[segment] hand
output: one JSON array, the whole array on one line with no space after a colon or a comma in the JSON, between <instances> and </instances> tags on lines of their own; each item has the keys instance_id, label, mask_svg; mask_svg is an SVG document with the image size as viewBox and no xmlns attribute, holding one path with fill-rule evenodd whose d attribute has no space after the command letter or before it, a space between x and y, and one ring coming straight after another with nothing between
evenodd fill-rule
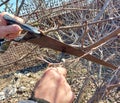
<instances>
[{"instance_id":1,"label":"hand","mask_svg":"<svg viewBox=\"0 0 120 103\"><path fill-rule=\"evenodd\" d=\"M20 34L22 30L21 27L15 24L11 25L7 25L7 24L3 17L6 13L7 14L11 16L17 20L21 22L22 22L24 21L20 18L13 15L9 14L5 12L1 13L0 14L0 38L4 38L8 40L14 39L15 38Z\"/></svg>"},{"instance_id":2,"label":"hand","mask_svg":"<svg viewBox=\"0 0 120 103\"><path fill-rule=\"evenodd\" d=\"M50 68L46 70L42 77L36 84L33 92L34 94L34 96L35 98L44 99L50 102L51 103L72 103L74 98L73 91L72 93L70 85L67 82L65 78L66 74L66 69L61 67L56 67L58 68Z\"/></svg>"}]
</instances>

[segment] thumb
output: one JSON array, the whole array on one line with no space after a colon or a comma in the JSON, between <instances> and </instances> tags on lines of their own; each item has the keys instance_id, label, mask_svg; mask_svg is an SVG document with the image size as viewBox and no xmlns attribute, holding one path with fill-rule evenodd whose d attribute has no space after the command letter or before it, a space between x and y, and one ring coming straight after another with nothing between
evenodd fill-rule
<instances>
[{"instance_id":1,"label":"thumb","mask_svg":"<svg viewBox=\"0 0 120 103\"><path fill-rule=\"evenodd\" d=\"M1 26L0 27L0 38L4 38L5 37L9 34L12 34L10 35L14 34L19 35L19 32L22 31L21 27L19 25L13 24L14 25Z\"/></svg>"},{"instance_id":2,"label":"thumb","mask_svg":"<svg viewBox=\"0 0 120 103\"><path fill-rule=\"evenodd\" d=\"M57 71L62 75L66 77L67 71L65 68L61 67L56 67Z\"/></svg>"},{"instance_id":3,"label":"thumb","mask_svg":"<svg viewBox=\"0 0 120 103\"><path fill-rule=\"evenodd\" d=\"M44 71L46 72L50 70L54 70L61 75L64 75L62 76L66 77L67 71L65 68L61 67L50 67L46 70Z\"/></svg>"}]
</instances>

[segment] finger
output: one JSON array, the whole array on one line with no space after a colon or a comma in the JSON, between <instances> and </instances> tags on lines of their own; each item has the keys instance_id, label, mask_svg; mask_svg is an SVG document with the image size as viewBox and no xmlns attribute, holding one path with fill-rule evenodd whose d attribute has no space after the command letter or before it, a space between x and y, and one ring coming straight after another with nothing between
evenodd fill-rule
<instances>
[{"instance_id":1,"label":"finger","mask_svg":"<svg viewBox=\"0 0 120 103\"><path fill-rule=\"evenodd\" d=\"M6 14L10 15L11 17L17 20L22 23L24 23L24 20L21 18L17 16L10 14L6 12L4 12L0 15L4 16Z\"/></svg>"},{"instance_id":2,"label":"finger","mask_svg":"<svg viewBox=\"0 0 120 103\"><path fill-rule=\"evenodd\" d=\"M56 91L59 83L60 78L60 74L56 72L56 71L52 69L53 70L50 70L44 73L42 77L37 83L35 86L34 91L34 97L38 98L42 98L48 101L50 101L50 103L53 103L55 95L56 95Z\"/></svg>"},{"instance_id":3,"label":"finger","mask_svg":"<svg viewBox=\"0 0 120 103\"><path fill-rule=\"evenodd\" d=\"M44 98L46 100L50 101L52 103L55 101L57 102L55 103L72 103L73 99L73 94L70 87L65 78L65 77L58 72L57 68L48 68L45 73L44 73L42 77L37 83L35 86L34 91L34 97L39 98ZM64 96L66 97L63 98L63 96ZM62 101L61 99L62 98Z\"/></svg>"},{"instance_id":4,"label":"finger","mask_svg":"<svg viewBox=\"0 0 120 103\"><path fill-rule=\"evenodd\" d=\"M74 99L74 95L69 84L67 82L64 76L61 76L61 78L59 82L59 85L57 86L59 86L57 90L58 93L55 100L56 102L57 103L72 103ZM65 95L63 99L62 97L64 96L62 95ZM61 99L61 98L62 98L62 99Z\"/></svg>"},{"instance_id":5,"label":"finger","mask_svg":"<svg viewBox=\"0 0 120 103\"><path fill-rule=\"evenodd\" d=\"M61 67L58 67L56 68L58 72L62 75L66 77L67 71L65 68Z\"/></svg>"},{"instance_id":6,"label":"finger","mask_svg":"<svg viewBox=\"0 0 120 103\"><path fill-rule=\"evenodd\" d=\"M69 84L68 84L66 80L64 85L66 92L66 96L65 101L67 101L67 103L73 103L74 97L74 93L73 93L71 88Z\"/></svg>"},{"instance_id":7,"label":"finger","mask_svg":"<svg viewBox=\"0 0 120 103\"><path fill-rule=\"evenodd\" d=\"M22 23L24 23L24 20L23 19L11 14L7 13L8 12L4 12L0 14L0 26L3 25L7 25L6 19L5 21L3 17L6 13L7 14L11 16L11 17Z\"/></svg>"},{"instance_id":8,"label":"finger","mask_svg":"<svg viewBox=\"0 0 120 103\"><path fill-rule=\"evenodd\" d=\"M11 35L15 37L19 35L20 31L22 31L21 27L15 24L14 25L2 26L0 26L0 38L4 38L9 34L14 34L16 35Z\"/></svg>"},{"instance_id":9,"label":"finger","mask_svg":"<svg viewBox=\"0 0 120 103\"><path fill-rule=\"evenodd\" d=\"M44 71L46 72L52 70L53 70L62 75L66 77L67 72L65 68L61 67L55 67L57 68L51 67L46 70Z\"/></svg>"},{"instance_id":10,"label":"finger","mask_svg":"<svg viewBox=\"0 0 120 103\"><path fill-rule=\"evenodd\" d=\"M62 101L60 102L64 103L64 102L67 103L72 103L74 99L74 93L73 93L71 88L69 84L68 84L66 79L62 76L61 79L62 80L58 83L60 83L59 86L59 97L61 95L62 97L63 94L67 94L66 95ZM60 101L59 98L57 99ZM62 90L64 91L61 91Z\"/></svg>"},{"instance_id":11,"label":"finger","mask_svg":"<svg viewBox=\"0 0 120 103\"><path fill-rule=\"evenodd\" d=\"M20 33L21 35L21 30L19 33L11 34L9 34L5 37L3 37L7 40L12 40L16 38L16 36L17 38Z\"/></svg>"}]
</instances>

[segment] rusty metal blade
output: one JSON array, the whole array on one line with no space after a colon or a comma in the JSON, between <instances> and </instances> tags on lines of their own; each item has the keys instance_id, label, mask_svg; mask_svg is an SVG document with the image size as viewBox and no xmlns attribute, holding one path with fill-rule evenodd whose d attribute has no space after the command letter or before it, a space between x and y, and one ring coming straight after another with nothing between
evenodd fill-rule
<instances>
[{"instance_id":1,"label":"rusty metal blade","mask_svg":"<svg viewBox=\"0 0 120 103\"><path fill-rule=\"evenodd\" d=\"M51 48L51 49L63 52L76 56L80 57L83 56L83 57L81 58L83 58L90 61L97 63L104 66L108 67L112 69L117 69L117 67L109 63L99 59L89 54L86 55L84 54L87 54L85 52L80 49L75 48L59 41L47 36L43 34L41 34L41 36L39 38L29 39L28 42L32 42L31 43L39 45L41 47ZM85 55L85 56L84 56L82 55Z\"/></svg>"}]
</instances>

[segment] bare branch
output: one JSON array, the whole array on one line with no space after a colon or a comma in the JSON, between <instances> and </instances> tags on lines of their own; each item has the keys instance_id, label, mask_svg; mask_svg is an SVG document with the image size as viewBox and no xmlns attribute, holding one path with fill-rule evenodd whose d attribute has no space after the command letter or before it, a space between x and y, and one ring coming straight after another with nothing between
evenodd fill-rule
<instances>
[{"instance_id":1,"label":"bare branch","mask_svg":"<svg viewBox=\"0 0 120 103\"><path fill-rule=\"evenodd\" d=\"M105 43L112 38L117 36L120 32L120 27L117 28L117 29L112 32L113 33L108 34L108 36L104 37L103 38L92 45L91 45L87 47L83 49L87 51L94 49L98 48L98 47L103 45Z\"/></svg>"},{"instance_id":2,"label":"bare branch","mask_svg":"<svg viewBox=\"0 0 120 103\"><path fill-rule=\"evenodd\" d=\"M78 25L65 26L61 26L57 28L52 28L45 31L43 32L46 34L50 32L61 30L72 29L77 28L81 28L86 26L86 24L81 25L77 24ZM116 18L111 18L103 20L93 21L95 22L88 23L88 26L100 23L109 21L117 19L119 19L120 17L114 17Z\"/></svg>"},{"instance_id":3,"label":"bare branch","mask_svg":"<svg viewBox=\"0 0 120 103\"><path fill-rule=\"evenodd\" d=\"M16 15L19 15L21 9L25 1L26 0L22 0L20 5L21 6L17 7L16 8ZM17 3L16 7L17 6L18 5ZM19 0L17 0L17 1L18 1Z\"/></svg>"},{"instance_id":4,"label":"bare branch","mask_svg":"<svg viewBox=\"0 0 120 103\"><path fill-rule=\"evenodd\" d=\"M11 0L7 0L2 3L0 5L1 6L5 4Z\"/></svg>"}]
</instances>

